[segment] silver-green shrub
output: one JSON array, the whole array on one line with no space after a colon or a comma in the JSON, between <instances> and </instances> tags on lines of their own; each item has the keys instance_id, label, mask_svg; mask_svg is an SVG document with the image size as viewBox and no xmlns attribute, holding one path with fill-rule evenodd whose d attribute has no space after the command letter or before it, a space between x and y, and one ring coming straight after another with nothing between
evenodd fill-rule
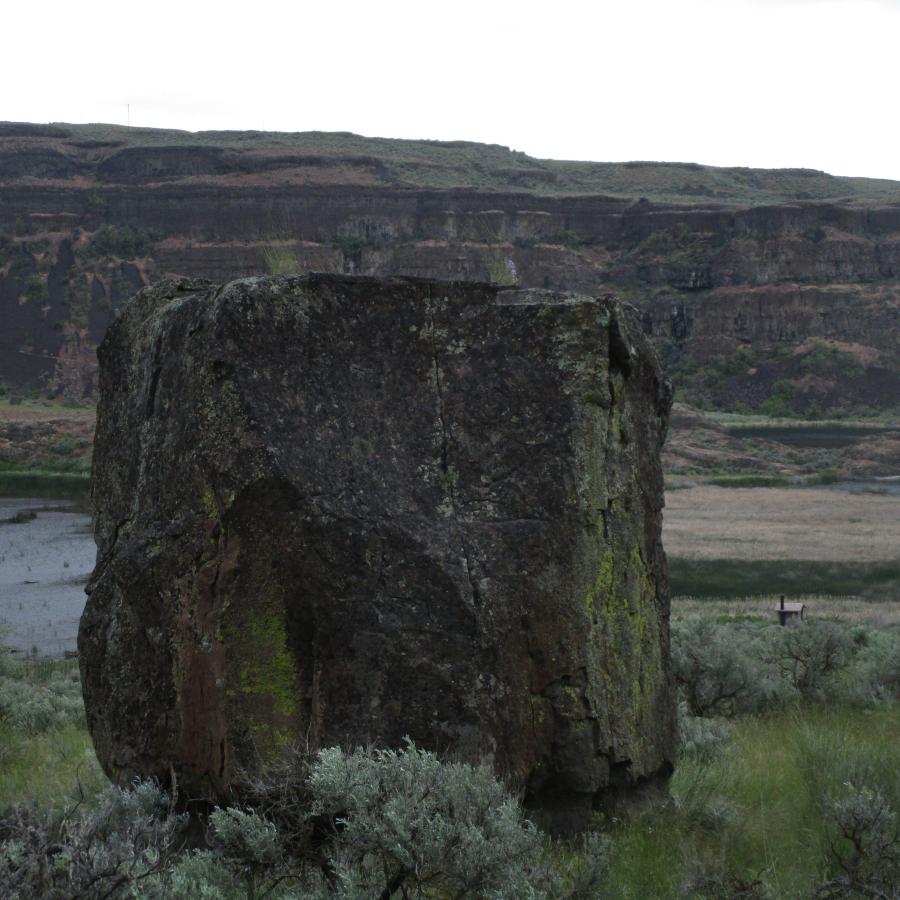
<instances>
[{"instance_id":1,"label":"silver-green shrub","mask_svg":"<svg viewBox=\"0 0 900 900\"><path fill-rule=\"evenodd\" d=\"M243 900L247 894L245 884L218 853L208 850L193 849L183 853L165 870L157 874L142 885L142 896L172 900Z\"/></svg>"},{"instance_id":2,"label":"silver-green shrub","mask_svg":"<svg viewBox=\"0 0 900 900\"><path fill-rule=\"evenodd\" d=\"M900 699L900 627L878 629L867 629L863 646L859 647L843 681L843 699L854 705L870 706L881 702Z\"/></svg>"},{"instance_id":3,"label":"silver-green shrub","mask_svg":"<svg viewBox=\"0 0 900 900\"><path fill-rule=\"evenodd\" d=\"M690 714L696 716L727 716L756 711L786 702L790 697L791 689L768 658L766 647L772 642L773 632L770 627L741 623L720 623L705 618L672 624L672 651L673 671L682 698L687 705Z\"/></svg>"},{"instance_id":4,"label":"silver-green shrub","mask_svg":"<svg viewBox=\"0 0 900 900\"><path fill-rule=\"evenodd\" d=\"M108 789L91 808L81 804L55 819L39 817L34 811L13 810L0 817L0 897L65 899L126 897L225 900L268 898L272 900L367 900L384 897L452 897L491 900L596 900L609 861L607 840L595 834L585 835L577 847L553 844L523 817L521 808L488 768L443 761L409 743L404 749L344 752L336 748L319 752L304 784L309 841L298 845L299 830L285 843L273 822L248 807L215 808L209 815L206 839L187 846L187 816L175 813L167 795L153 782L138 783L130 790ZM276 795L286 792L283 783L271 787Z\"/></svg>"},{"instance_id":5,"label":"silver-green shrub","mask_svg":"<svg viewBox=\"0 0 900 900\"><path fill-rule=\"evenodd\" d=\"M334 839L329 856L339 897L388 896L403 887L415 892L428 885L451 896L528 898L540 896L534 880L541 854L541 836L537 829L523 818L521 808L487 768L440 761L433 753L420 751L410 742L404 750L356 751L347 755L337 748L321 751L309 779L314 814L335 821Z\"/></svg>"},{"instance_id":6,"label":"silver-green shrub","mask_svg":"<svg viewBox=\"0 0 900 900\"><path fill-rule=\"evenodd\" d=\"M15 809L0 817L0 896L14 900L39 897L54 900L132 896L142 896L138 886L165 868L173 856L180 834L186 823L186 816L172 813L167 795L153 781L136 784L133 790L108 789L93 810L78 805L59 818L42 817L33 811Z\"/></svg>"},{"instance_id":7,"label":"silver-green shrub","mask_svg":"<svg viewBox=\"0 0 900 900\"><path fill-rule=\"evenodd\" d=\"M681 760L689 760L701 764L710 762L732 752L734 748L732 726L728 721L720 718L710 718L690 715L687 705L682 702L679 706L678 716L680 735L679 753Z\"/></svg>"},{"instance_id":8,"label":"silver-green shrub","mask_svg":"<svg viewBox=\"0 0 900 900\"><path fill-rule=\"evenodd\" d=\"M0 715L12 724L15 729L30 734L61 728L69 724L84 725L84 709L81 687L77 672L54 672L45 684L37 684L17 678L0 677Z\"/></svg>"},{"instance_id":9,"label":"silver-green shrub","mask_svg":"<svg viewBox=\"0 0 900 900\"><path fill-rule=\"evenodd\" d=\"M804 698L821 701L836 699L839 687L839 674L849 665L857 648L851 634L843 624L816 620L794 626L778 628L769 650L769 658L779 670L783 678Z\"/></svg>"},{"instance_id":10,"label":"silver-green shrub","mask_svg":"<svg viewBox=\"0 0 900 900\"><path fill-rule=\"evenodd\" d=\"M824 703L849 702L854 705L868 705L900 697L900 628L876 629L817 619L784 628L773 623L719 622L708 618L673 623L671 634L673 669L681 698L691 716L718 717L758 712L801 701Z\"/></svg>"},{"instance_id":11,"label":"silver-green shrub","mask_svg":"<svg viewBox=\"0 0 900 900\"><path fill-rule=\"evenodd\" d=\"M900 896L900 827L896 810L882 791L866 785L848 781L839 795L826 799L825 808L831 831L830 850L839 874L821 886L816 896L822 898L851 898L862 897L892 900Z\"/></svg>"}]
</instances>

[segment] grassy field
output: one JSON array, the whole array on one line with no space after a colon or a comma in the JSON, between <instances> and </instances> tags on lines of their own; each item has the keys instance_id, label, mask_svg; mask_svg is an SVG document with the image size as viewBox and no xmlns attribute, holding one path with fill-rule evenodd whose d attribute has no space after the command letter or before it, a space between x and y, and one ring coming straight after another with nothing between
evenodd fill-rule
<instances>
[{"instance_id":1,"label":"grassy field","mask_svg":"<svg viewBox=\"0 0 900 900\"><path fill-rule=\"evenodd\" d=\"M0 659L0 810L14 804L36 804L43 809L56 810L74 801L81 788L89 795L94 794L107 782L97 762L84 720L77 660L27 662L12 666Z\"/></svg>"},{"instance_id":2,"label":"grassy field","mask_svg":"<svg viewBox=\"0 0 900 900\"><path fill-rule=\"evenodd\" d=\"M726 488L702 484L667 493L664 515L664 544L670 559L772 561L893 562L900 558L900 497L883 494L855 494L823 488ZM748 593L761 593L756 588Z\"/></svg>"},{"instance_id":3,"label":"grassy field","mask_svg":"<svg viewBox=\"0 0 900 900\"><path fill-rule=\"evenodd\" d=\"M777 416L768 416L761 413L737 413L706 410L704 415L731 431L738 432L744 430L756 431L760 429L770 428L774 431L781 431L789 429L793 431L856 431L861 429L867 431L897 431L897 417L886 413L875 414L865 417L855 417L851 416L841 419L815 419L781 418Z\"/></svg>"},{"instance_id":4,"label":"grassy field","mask_svg":"<svg viewBox=\"0 0 900 900\"><path fill-rule=\"evenodd\" d=\"M93 405L75 405L47 399L18 399L14 402L7 392L0 394L0 497L27 497L85 499L89 493L89 478L96 411Z\"/></svg>"},{"instance_id":5,"label":"grassy field","mask_svg":"<svg viewBox=\"0 0 900 900\"><path fill-rule=\"evenodd\" d=\"M782 594L794 598L807 597L810 615L846 618L845 609L855 609L864 621L889 622L900 619L900 497L895 494L853 493L820 487L773 487L737 488L686 482L667 492L663 538L668 558L671 589L676 608L689 601L699 605L719 601L715 615L731 615L737 612L770 615L776 598Z\"/></svg>"},{"instance_id":6,"label":"grassy field","mask_svg":"<svg viewBox=\"0 0 900 900\"><path fill-rule=\"evenodd\" d=\"M724 412L707 410L705 416L732 431L770 429L774 431L791 430L830 431L851 431L863 430L876 432L897 430L898 424L895 416L887 413L866 417L849 417L838 419L810 419L775 417L762 414Z\"/></svg>"},{"instance_id":7,"label":"grassy field","mask_svg":"<svg viewBox=\"0 0 900 900\"><path fill-rule=\"evenodd\" d=\"M674 556L669 558L669 572L673 597L716 598L731 604L736 598L775 597L783 594L793 599L805 596L812 597L856 598L860 600L894 602L900 607L900 561L877 563L827 562L816 560L772 560L715 558L707 559L692 559Z\"/></svg>"},{"instance_id":8,"label":"grassy field","mask_svg":"<svg viewBox=\"0 0 900 900\"><path fill-rule=\"evenodd\" d=\"M96 406L93 402L75 403L40 396L20 397L13 398L12 389L0 384L0 419L6 420L51 419L61 418L72 419L83 419L93 421L96 415Z\"/></svg>"},{"instance_id":9,"label":"grassy field","mask_svg":"<svg viewBox=\"0 0 900 900\"><path fill-rule=\"evenodd\" d=\"M835 836L823 808L823 797L839 796L846 781L861 772L891 795L895 808L900 797L900 759L895 751L900 737L900 707L891 705L872 710L813 708L738 719L733 726L733 748L712 761L683 761L672 780L673 805L662 814L615 826L612 831L615 849L608 896L615 898L749 897L810 898L816 886L833 876L836 868L830 845ZM690 884L706 879L719 883L722 893L691 892ZM752 894L748 885L760 881L758 892Z\"/></svg>"},{"instance_id":10,"label":"grassy field","mask_svg":"<svg viewBox=\"0 0 900 900\"><path fill-rule=\"evenodd\" d=\"M88 472L64 472L49 470L25 468L21 469L0 469L0 497L27 497L86 500L90 492L90 476Z\"/></svg>"}]
</instances>

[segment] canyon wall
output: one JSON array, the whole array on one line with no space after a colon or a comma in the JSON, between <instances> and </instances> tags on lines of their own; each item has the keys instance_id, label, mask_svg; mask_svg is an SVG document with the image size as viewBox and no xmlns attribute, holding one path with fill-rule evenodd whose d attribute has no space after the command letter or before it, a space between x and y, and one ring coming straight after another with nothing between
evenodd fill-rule
<instances>
[{"instance_id":1,"label":"canyon wall","mask_svg":"<svg viewBox=\"0 0 900 900\"><path fill-rule=\"evenodd\" d=\"M378 141L345 135L195 135L101 126L0 126L0 383L81 397L92 395L96 379L94 351L115 311L132 292L166 274L223 279L267 272L310 271L482 281L559 290L614 292L642 308L645 332L653 337L684 398L701 406L797 413L881 411L900 407L900 185L800 171L760 172L675 165L550 163L491 146Z\"/></svg>"}]
</instances>

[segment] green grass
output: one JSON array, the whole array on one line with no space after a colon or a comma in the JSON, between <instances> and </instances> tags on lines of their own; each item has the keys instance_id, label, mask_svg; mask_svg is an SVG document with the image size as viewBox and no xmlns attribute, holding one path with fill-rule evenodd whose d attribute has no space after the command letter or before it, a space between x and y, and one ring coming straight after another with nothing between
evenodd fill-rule
<instances>
[{"instance_id":1,"label":"green grass","mask_svg":"<svg viewBox=\"0 0 900 900\"><path fill-rule=\"evenodd\" d=\"M0 702L0 811L14 804L34 804L48 810L58 810L78 796L81 789L90 798L108 783L94 754L92 742L80 713L73 721L72 713L61 717L62 725L46 728L17 726L15 710L4 709ZM49 660L13 662L4 657L0 661L0 700L6 696L4 688L12 683L22 683L33 690L31 702L40 703L41 691L49 691L60 697L68 696L75 709L80 708L80 688L72 682L78 671L78 662L73 660Z\"/></svg>"},{"instance_id":2,"label":"green grass","mask_svg":"<svg viewBox=\"0 0 900 900\"><path fill-rule=\"evenodd\" d=\"M64 472L35 469L23 469L19 470L0 470L0 497L34 497L85 500L90 494L90 474L85 472Z\"/></svg>"},{"instance_id":3,"label":"green grass","mask_svg":"<svg viewBox=\"0 0 900 900\"><path fill-rule=\"evenodd\" d=\"M709 477L700 476L698 480L718 487L737 488L799 487L810 487L834 484L841 481L840 475L832 469L827 469L819 473L805 476L790 477L778 475L767 475L755 473L740 473L721 475L713 475ZM666 489L678 489L679 485L675 483L670 485L667 481Z\"/></svg>"},{"instance_id":4,"label":"green grass","mask_svg":"<svg viewBox=\"0 0 900 900\"><path fill-rule=\"evenodd\" d=\"M670 785L674 802L667 811L617 825L611 832L615 849L607 897L614 898L673 898L686 896L680 892L692 866L715 877L763 880L775 898L810 898L816 885L836 873L828 850L829 828L820 803L823 796L839 794L845 781L861 778L884 789L896 807L900 801L900 705L887 703L872 710L809 707L775 715L742 718L734 723L734 751L710 763L686 762L678 767ZM709 811L711 801L719 798L733 814L719 819Z\"/></svg>"},{"instance_id":5,"label":"green grass","mask_svg":"<svg viewBox=\"0 0 900 900\"><path fill-rule=\"evenodd\" d=\"M672 595L718 598L770 595L807 596L813 594L863 597L871 600L896 599L900 594L900 562L832 563L822 561L768 560L696 560L673 557L668 560Z\"/></svg>"},{"instance_id":6,"label":"green grass","mask_svg":"<svg viewBox=\"0 0 900 900\"><path fill-rule=\"evenodd\" d=\"M269 275L279 275L296 273L301 270L296 254L294 243L283 239L275 239L262 248L262 253L264 264Z\"/></svg>"},{"instance_id":7,"label":"green grass","mask_svg":"<svg viewBox=\"0 0 900 900\"><path fill-rule=\"evenodd\" d=\"M707 483L721 487L749 488L780 487L786 487L791 485L791 480L784 476L751 474L734 474L736 475L714 476L703 480Z\"/></svg>"},{"instance_id":8,"label":"green grass","mask_svg":"<svg viewBox=\"0 0 900 900\"><path fill-rule=\"evenodd\" d=\"M756 431L766 429L780 431L785 429L802 430L855 431L859 429L877 431L897 430L897 419L888 412L875 417L852 417L837 419L812 419L773 417L762 414L749 414L712 411L704 411L704 415L726 428L729 433L738 433L744 429Z\"/></svg>"},{"instance_id":9,"label":"green grass","mask_svg":"<svg viewBox=\"0 0 900 900\"><path fill-rule=\"evenodd\" d=\"M87 731L74 725L31 736L18 735L8 724L0 722L0 810L14 804L36 804L45 809L59 809L77 796L81 784L87 797L93 795L107 783L94 753L92 741Z\"/></svg>"}]
</instances>

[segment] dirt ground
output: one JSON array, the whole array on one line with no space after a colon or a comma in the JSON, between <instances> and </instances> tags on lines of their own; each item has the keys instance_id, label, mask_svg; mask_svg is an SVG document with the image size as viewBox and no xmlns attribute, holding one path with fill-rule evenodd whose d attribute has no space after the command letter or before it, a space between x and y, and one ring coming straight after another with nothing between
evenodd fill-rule
<instances>
[{"instance_id":1,"label":"dirt ground","mask_svg":"<svg viewBox=\"0 0 900 900\"><path fill-rule=\"evenodd\" d=\"M885 562L900 559L900 496L896 493L853 493L833 488L727 488L705 485L698 485L667 492L663 531L663 543L668 556L691 559L792 560L847 562Z\"/></svg>"}]
</instances>

